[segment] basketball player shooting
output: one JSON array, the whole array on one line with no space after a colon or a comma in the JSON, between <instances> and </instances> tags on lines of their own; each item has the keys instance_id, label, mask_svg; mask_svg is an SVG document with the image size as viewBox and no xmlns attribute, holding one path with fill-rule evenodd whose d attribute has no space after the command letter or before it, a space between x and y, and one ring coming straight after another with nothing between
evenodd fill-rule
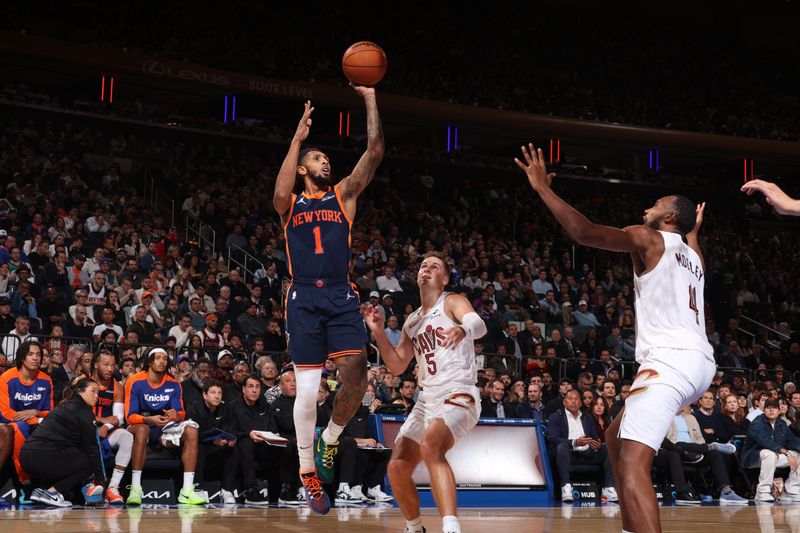
<instances>
[{"instance_id":1,"label":"basketball player shooting","mask_svg":"<svg viewBox=\"0 0 800 533\"><path fill-rule=\"evenodd\" d=\"M640 367L623 410L606 431L606 439L621 507L624 532L661 532L659 510L651 479L651 464L675 414L700 396L710 384L716 368L712 348L706 339L704 311L704 265L697 237L703 218L705 203L696 206L685 197L676 195L661 198L644 213L643 224L619 229L593 223L559 197L550 187L554 174L548 174L542 150L529 145L521 148L524 161L515 158L515 162L526 174L530 184L567 233L581 245L631 254L634 270L636 325L636 360Z\"/></svg>"},{"instance_id":2,"label":"basketball player shooting","mask_svg":"<svg viewBox=\"0 0 800 533\"><path fill-rule=\"evenodd\" d=\"M420 502L412 474L418 463L424 461L430 474L432 492L442 519L444 533L461 533L456 513L456 487L453 472L444 454L477 423L480 413L480 396L475 385L477 378L473 340L483 337L488 329L465 296L443 292L449 278L449 270L444 255L439 252L428 252L423 259L417 277L422 306L410 315L403 326L400 341L394 349L385 333L383 317L375 306L365 312L365 321L375 337L383 361L394 376L403 374L412 358L417 357L419 384L422 390L418 400L399 432L388 469L392 490L406 521L405 533L424 533L420 518Z\"/></svg>"},{"instance_id":3,"label":"basketball player shooting","mask_svg":"<svg viewBox=\"0 0 800 533\"><path fill-rule=\"evenodd\" d=\"M294 413L301 479L310 508L323 515L330 510L330 502L321 484L333 481L335 457L338 451L338 437L359 406L366 389L366 331L359 309L359 297L348 280L351 226L356 214L357 197L371 181L384 154L384 141L374 88L354 86L355 91L364 98L367 112L367 148L350 175L334 185L330 161L327 155L317 148L300 149L311 129L313 108L308 101L277 178L273 203L281 218L286 237L287 261L292 280L287 290L285 310L288 350L295 368L297 391ZM316 401L323 365L327 358L334 359L343 381L334 401L333 414L324 432L315 431ZM304 190L298 196L292 192L298 177L303 180Z\"/></svg>"}]
</instances>

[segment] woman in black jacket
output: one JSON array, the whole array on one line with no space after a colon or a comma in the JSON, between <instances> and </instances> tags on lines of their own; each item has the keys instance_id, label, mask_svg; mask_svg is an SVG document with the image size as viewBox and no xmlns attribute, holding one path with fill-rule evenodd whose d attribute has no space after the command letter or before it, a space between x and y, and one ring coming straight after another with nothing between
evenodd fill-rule
<instances>
[{"instance_id":1,"label":"woman in black jacket","mask_svg":"<svg viewBox=\"0 0 800 533\"><path fill-rule=\"evenodd\" d=\"M49 489L35 488L30 499L47 505L62 507L72 506L71 502L65 500L63 492L84 484L82 491L87 503L102 503L104 493L102 482L105 477L93 410L98 400L98 384L88 378L81 378L71 386L69 398L47 415L21 449L20 460L24 469L38 485Z\"/></svg>"}]
</instances>

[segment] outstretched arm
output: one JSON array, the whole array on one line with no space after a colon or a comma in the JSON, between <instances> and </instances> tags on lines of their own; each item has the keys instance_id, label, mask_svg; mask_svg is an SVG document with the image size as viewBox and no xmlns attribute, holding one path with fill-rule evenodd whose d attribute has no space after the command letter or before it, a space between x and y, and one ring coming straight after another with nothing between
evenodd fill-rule
<instances>
[{"instance_id":1,"label":"outstretched arm","mask_svg":"<svg viewBox=\"0 0 800 533\"><path fill-rule=\"evenodd\" d=\"M384 320L377 307L369 307L364 314L365 322L375 337L381 359L382 359L391 373L396 376L400 375L405 371L414 355L411 341L404 331L401 334L401 338L397 346L393 347L385 333L384 326Z\"/></svg>"},{"instance_id":2,"label":"outstretched arm","mask_svg":"<svg viewBox=\"0 0 800 533\"><path fill-rule=\"evenodd\" d=\"M784 215L800 216L800 200L791 198L784 192L776 184L761 180L752 180L747 182L742 186L741 190L750 196L757 191L761 192L765 197L767 202L774 207L777 213Z\"/></svg>"},{"instance_id":3,"label":"outstretched arm","mask_svg":"<svg viewBox=\"0 0 800 533\"><path fill-rule=\"evenodd\" d=\"M698 239L698 233L703 221L703 214L707 203L703 202L696 206L696 223L692 231L686 235L688 244L698 255L700 257L703 268L705 269L703 255L701 251Z\"/></svg>"},{"instance_id":4,"label":"outstretched arm","mask_svg":"<svg viewBox=\"0 0 800 533\"><path fill-rule=\"evenodd\" d=\"M338 185L342 198L346 205L350 200L354 203L356 198L367 186L371 182L384 154L384 137L374 88L353 85L354 89L364 98L367 112L367 149L356 165L351 175L343 179Z\"/></svg>"},{"instance_id":5,"label":"outstretched arm","mask_svg":"<svg viewBox=\"0 0 800 533\"><path fill-rule=\"evenodd\" d=\"M311 115L314 110L309 99L305 104L304 112L301 118L294 136L291 142L290 147L277 176L274 194L273 203L276 210L281 217L282 223L291 206L291 196L295 183L297 172L298 157L302 142L308 137L312 122Z\"/></svg>"},{"instance_id":6,"label":"outstretched arm","mask_svg":"<svg viewBox=\"0 0 800 533\"><path fill-rule=\"evenodd\" d=\"M522 146L522 154L525 159L524 163L517 158L513 160L527 175L530 185L539 195L545 204L568 234L580 244L616 252L644 252L652 245L656 244L660 238L657 232L645 226L631 226L624 229L620 229L593 223L557 195L551 188L553 173L547 174L545 160L541 149L536 150L530 143L528 147Z\"/></svg>"}]
</instances>

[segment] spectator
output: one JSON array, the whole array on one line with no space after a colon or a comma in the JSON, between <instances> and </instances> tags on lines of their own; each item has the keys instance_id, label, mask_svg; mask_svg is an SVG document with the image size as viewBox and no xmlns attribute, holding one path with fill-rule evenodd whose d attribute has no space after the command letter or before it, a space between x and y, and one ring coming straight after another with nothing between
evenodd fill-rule
<instances>
[{"instance_id":1,"label":"spectator","mask_svg":"<svg viewBox=\"0 0 800 533\"><path fill-rule=\"evenodd\" d=\"M288 440L288 446L283 449L276 462L279 466L281 485L281 492L279 498L279 503L295 505L299 502L305 502L305 498L302 492L298 490L298 474L299 464L293 415L293 411L296 394L296 381L292 367L287 367L282 372L280 378L280 395L270 404L269 413L268 430Z\"/></svg>"},{"instance_id":2,"label":"spectator","mask_svg":"<svg viewBox=\"0 0 800 533\"><path fill-rule=\"evenodd\" d=\"M247 376L242 391L242 397L234 399L229 406L235 418L238 438L236 446L239 453L240 463L240 469L245 490L245 503L255 505L268 505L268 499L261 493L256 475L256 466L273 467L283 455L280 450L269 446L263 436L257 432L269 430L269 407L263 395L260 381L252 376Z\"/></svg>"},{"instance_id":3,"label":"spectator","mask_svg":"<svg viewBox=\"0 0 800 533\"><path fill-rule=\"evenodd\" d=\"M191 337L195 334L195 330L191 324L191 317L187 314L182 314L179 319L178 324L169 329L168 335L175 338L176 349L179 350L188 344Z\"/></svg>"},{"instance_id":4,"label":"spectator","mask_svg":"<svg viewBox=\"0 0 800 533\"><path fill-rule=\"evenodd\" d=\"M404 377L398 394L391 403L404 406L406 416L409 415L415 404L414 398L416 394L416 380L411 377Z\"/></svg>"},{"instance_id":5,"label":"spectator","mask_svg":"<svg viewBox=\"0 0 800 533\"><path fill-rule=\"evenodd\" d=\"M12 363L19 347L28 340L34 341L37 339L31 335L29 331L30 320L24 316L18 316L15 320L15 328L9 332L6 337L2 339L2 358L0 358L0 362Z\"/></svg>"},{"instance_id":6,"label":"spectator","mask_svg":"<svg viewBox=\"0 0 800 533\"><path fill-rule=\"evenodd\" d=\"M517 414L517 405L508 403L505 399L505 386L502 381L498 379L493 382L491 388L491 393L489 397L483 400L481 408L480 418L515 418Z\"/></svg>"},{"instance_id":7,"label":"spectator","mask_svg":"<svg viewBox=\"0 0 800 533\"><path fill-rule=\"evenodd\" d=\"M791 467L789 476L784 485L785 489L781 497L782 501L800 502L800 470L798 470L798 452L800 452L800 439L792 434L784 422L779 419L779 406L776 399L768 399L764 405L764 413L755 418L748 429L747 438L742 453L742 462L745 467L760 467L759 481L754 501L775 502L772 491L775 468Z\"/></svg>"},{"instance_id":8,"label":"spectator","mask_svg":"<svg viewBox=\"0 0 800 533\"><path fill-rule=\"evenodd\" d=\"M686 456L685 451L700 454L700 460L694 462L701 467L710 467L715 485L720 494L720 505L747 505L747 500L739 496L732 490L728 474L722 457L722 453L731 454L735 453L734 445L715 443L707 444L695 417L691 414L691 408L687 406L675 416L666 437L666 441L662 446L666 446L667 450L660 462L669 464L673 482L680 493L676 499L688 503L700 503L699 499L695 496L684 476L681 462Z\"/></svg>"},{"instance_id":9,"label":"spectator","mask_svg":"<svg viewBox=\"0 0 800 533\"><path fill-rule=\"evenodd\" d=\"M552 398L547 404L547 410L548 416L555 412L563 407L563 402L568 392L573 389L573 384L568 378L563 378L559 381L558 390L558 394L552 397ZM549 374L543 375L543 381L546 387L544 380Z\"/></svg>"},{"instance_id":10,"label":"spectator","mask_svg":"<svg viewBox=\"0 0 800 533\"><path fill-rule=\"evenodd\" d=\"M396 347L399 342L401 338L402 331L399 327L398 317L395 315L391 315L387 320L387 326L385 330L388 339L392 346Z\"/></svg>"},{"instance_id":11,"label":"spectator","mask_svg":"<svg viewBox=\"0 0 800 533\"><path fill-rule=\"evenodd\" d=\"M384 269L384 274L378 277L376 281L379 291L383 291L402 292L403 290L398 279L394 275L393 268L387 265Z\"/></svg>"},{"instance_id":12,"label":"spectator","mask_svg":"<svg viewBox=\"0 0 800 533\"><path fill-rule=\"evenodd\" d=\"M547 418L546 408L542 400L541 385L534 383L530 383L527 388L527 398L518 404L516 416L520 418L532 419L538 422L546 422Z\"/></svg>"},{"instance_id":13,"label":"spectator","mask_svg":"<svg viewBox=\"0 0 800 533\"><path fill-rule=\"evenodd\" d=\"M594 422L596 428L596 432L601 443L605 443L605 432L611 422L611 419L608 410L608 406L604 398L600 396L596 396L593 401L587 414L590 414Z\"/></svg>"},{"instance_id":14,"label":"spectator","mask_svg":"<svg viewBox=\"0 0 800 533\"><path fill-rule=\"evenodd\" d=\"M78 375L80 362L84 354L85 346L78 344L71 344L67 350L63 365L53 370L52 374L53 390L53 398L56 403L61 402L63 391L74 379Z\"/></svg>"},{"instance_id":15,"label":"spectator","mask_svg":"<svg viewBox=\"0 0 800 533\"><path fill-rule=\"evenodd\" d=\"M573 317L579 326L585 326L598 327L601 325L593 313L589 309L587 300L580 300L578 303L578 310L573 312Z\"/></svg>"},{"instance_id":16,"label":"spectator","mask_svg":"<svg viewBox=\"0 0 800 533\"><path fill-rule=\"evenodd\" d=\"M257 304L253 301L249 301L246 306L246 311L244 314L240 315L237 321L239 328L244 335L255 337L263 335L267 329L267 322L263 316L260 316Z\"/></svg>"},{"instance_id":17,"label":"spectator","mask_svg":"<svg viewBox=\"0 0 800 533\"><path fill-rule=\"evenodd\" d=\"M602 500L608 502L618 501L610 460L606 449L600 442L592 415L584 415L580 409L580 398L577 391L569 391L563 401L563 408L550 415L548 422L549 433L548 437L550 453L557 469L561 485L562 502L574 501L570 473L572 464L596 465L602 470L604 478L602 493Z\"/></svg>"},{"instance_id":18,"label":"spectator","mask_svg":"<svg viewBox=\"0 0 800 533\"><path fill-rule=\"evenodd\" d=\"M196 479L198 483L203 483L206 463L213 457L220 457L222 464L222 486L221 499L223 504L235 504L236 500L233 492L235 488L235 479L239 462L238 448L235 448L238 439L230 439L222 437L207 440L204 435L216 429L232 434L236 433L236 420L232 412L222 400L223 392L221 384L217 380L210 379L205 381L202 388L203 394L203 402L196 402L187 408L187 414L189 419L197 423L200 441L198 445Z\"/></svg>"},{"instance_id":19,"label":"spectator","mask_svg":"<svg viewBox=\"0 0 800 533\"><path fill-rule=\"evenodd\" d=\"M203 402L203 388L205 381L212 377L213 367L209 359L201 358L196 361L192 370L190 378L181 383L181 392L183 404L187 410L193 405L198 404ZM183 355L178 357L188 357L188 356Z\"/></svg>"},{"instance_id":20,"label":"spectator","mask_svg":"<svg viewBox=\"0 0 800 533\"><path fill-rule=\"evenodd\" d=\"M734 394L728 394L723 400L721 417L724 430L732 439L738 436L741 437L746 435L750 425L750 421L746 419L743 409L739 406L738 397Z\"/></svg>"}]
</instances>

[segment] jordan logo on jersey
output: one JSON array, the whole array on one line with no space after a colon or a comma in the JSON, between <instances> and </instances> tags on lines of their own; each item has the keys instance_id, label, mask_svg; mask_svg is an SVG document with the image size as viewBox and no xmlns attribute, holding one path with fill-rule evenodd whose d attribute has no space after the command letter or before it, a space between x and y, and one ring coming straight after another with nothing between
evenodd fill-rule
<instances>
[{"instance_id":1,"label":"jordan logo on jersey","mask_svg":"<svg viewBox=\"0 0 800 533\"><path fill-rule=\"evenodd\" d=\"M416 355L426 352L430 352L435 350L437 346L443 346L445 338L444 329L445 328L439 327L434 330L432 326L428 325L423 333L415 335L412 339L412 343Z\"/></svg>"}]
</instances>

